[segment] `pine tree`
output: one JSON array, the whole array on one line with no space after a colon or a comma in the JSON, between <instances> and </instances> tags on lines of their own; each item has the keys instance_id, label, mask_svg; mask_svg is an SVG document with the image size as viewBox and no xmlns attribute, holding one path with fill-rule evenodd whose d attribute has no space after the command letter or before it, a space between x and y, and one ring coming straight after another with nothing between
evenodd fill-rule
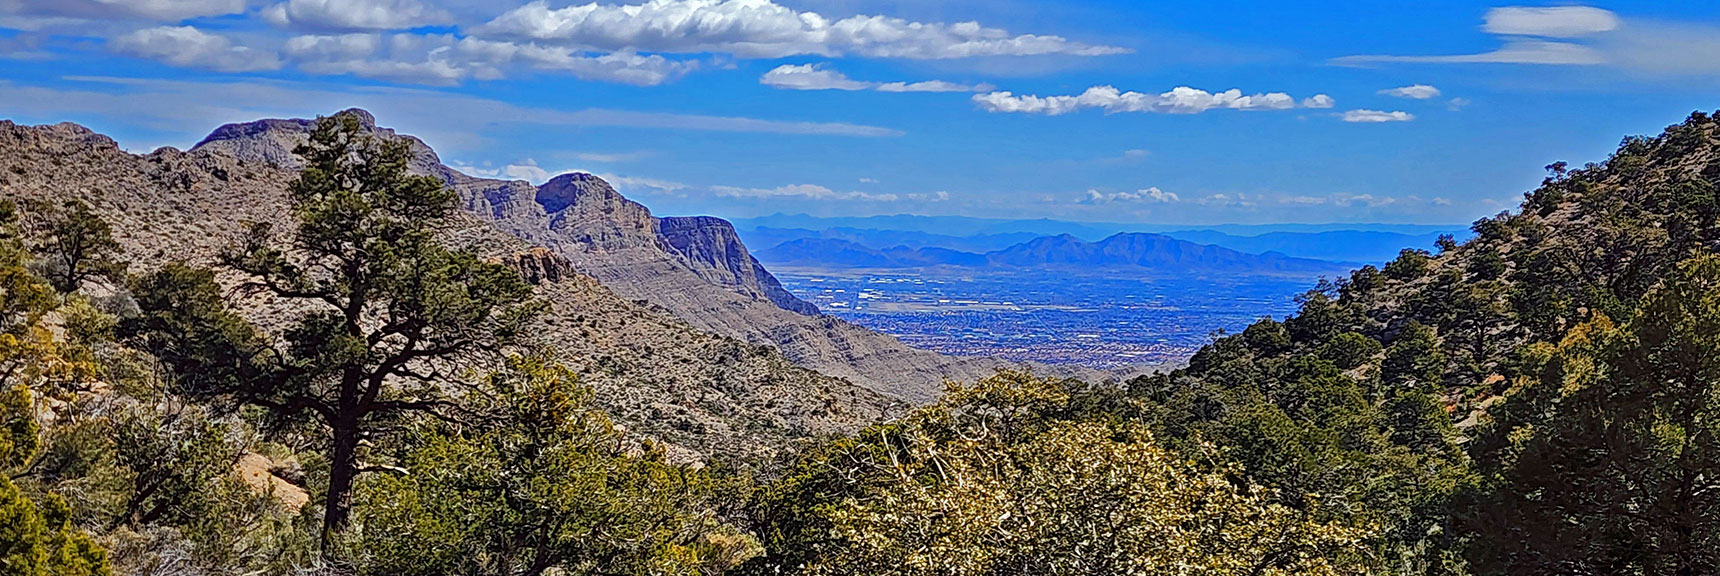
<instances>
[{"instance_id":1,"label":"pine tree","mask_svg":"<svg viewBox=\"0 0 1720 576\"><path fill-rule=\"evenodd\" d=\"M92 212L88 203L76 199L67 201L57 210L47 211L45 221L40 225L42 237L37 250L44 258L45 277L60 294L74 293L90 278L98 276L116 279L123 278L125 265L118 257L122 249L112 235L111 225Z\"/></svg>"},{"instance_id":2,"label":"pine tree","mask_svg":"<svg viewBox=\"0 0 1720 576\"><path fill-rule=\"evenodd\" d=\"M281 421L314 423L327 433L328 479L322 533L325 554L349 520L354 481L365 470L364 443L406 416L453 417L452 389L470 385L467 366L492 360L537 313L530 288L514 270L444 246L437 236L456 209L456 195L436 179L408 174L409 148L405 141L380 139L367 132L355 114L320 119L306 143L295 150L307 163L291 187L291 204L298 225L281 239L267 222L252 224L242 243L223 257L224 265L249 277L241 292L275 298L304 313L272 338L255 338L208 296L215 293L209 276L176 278L159 285L173 293L139 294L148 323L131 332L134 339L157 344L149 352L183 361L179 374L201 374L206 367L226 376L201 379L191 392L264 408ZM179 351L161 348L182 343L195 344ZM265 345L270 339L284 343L278 349Z\"/></svg>"}]
</instances>

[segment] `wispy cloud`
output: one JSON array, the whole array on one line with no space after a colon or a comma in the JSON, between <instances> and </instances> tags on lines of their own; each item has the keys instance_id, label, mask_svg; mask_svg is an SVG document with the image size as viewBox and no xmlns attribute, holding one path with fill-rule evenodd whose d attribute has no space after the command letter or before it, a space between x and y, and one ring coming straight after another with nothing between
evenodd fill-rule
<instances>
[{"instance_id":1,"label":"wispy cloud","mask_svg":"<svg viewBox=\"0 0 1720 576\"><path fill-rule=\"evenodd\" d=\"M1529 36L1556 38L1573 38L1587 36L1618 29L1621 21L1617 15L1607 10L1583 6L1527 7L1516 6L1493 8L1485 15L1483 30L1494 35Z\"/></svg>"},{"instance_id":2,"label":"wispy cloud","mask_svg":"<svg viewBox=\"0 0 1720 576\"><path fill-rule=\"evenodd\" d=\"M1342 116L1343 122L1356 123L1376 123L1407 122L1415 120L1415 115L1406 112L1398 111L1383 111L1364 109L1358 109L1345 112Z\"/></svg>"},{"instance_id":3,"label":"wispy cloud","mask_svg":"<svg viewBox=\"0 0 1720 576\"><path fill-rule=\"evenodd\" d=\"M560 155L586 162L613 164L638 161L652 155L648 152L642 150L637 152L618 153L567 152Z\"/></svg>"},{"instance_id":4,"label":"wispy cloud","mask_svg":"<svg viewBox=\"0 0 1720 576\"><path fill-rule=\"evenodd\" d=\"M1092 164L1105 165L1115 165L1134 164L1145 160L1151 156L1151 151L1143 149L1128 149L1117 155L1098 158L1090 161Z\"/></svg>"},{"instance_id":5,"label":"wispy cloud","mask_svg":"<svg viewBox=\"0 0 1720 576\"><path fill-rule=\"evenodd\" d=\"M1425 63L1448 64L1490 63L1503 64L1572 65L1594 65L1606 63L1606 59L1600 52L1591 47L1572 43L1540 40L1511 40L1499 49L1489 52L1470 54L1418 56L1390 55L1368 55L1348 56L1334 59L1333 63L1341 65L1361 65L1383 63Z\"/></svg>"},{"instance_id":6,"label":"wispy cloud","mask_svg":"<svg viewBox=\"0 0 1720 576\"><path fill-rule=\"evenodd\" d=\"M790 198L799 198L815 200L853 200L875 202L893 202L902 199L898 194L877 194L855 191L840 192L823 186L807 184L781 186L776 188L748 188L728 186L714 186L710 189L715 196L726 198L749 199Z\"/></svg>"},{"instance_id":7,"label":"wispy cloud","mask_svg":"<svg viewBox=\"0 0 1720 576\"><path fill-rule=\"evenodd\" d=\"M293 82L258 80L219 82L126 79L98 77L72 77L70 86L40 86L0 80L0 108L17 117L100 119L104 124L133 127L194 141L221 123L249 121L266 117L303 117L358 106L387 112L381 121L422 136L439 148L473 146L498 127L527 127L579 126L878 138L900 136L902 132L890 128L844 123L772 120L755 118L593 108L573 110L527 107L479 97L407 88L366 88L334 89ZM186 146L185 141L149 143Z\"/></svg>"},{"instance_id":8,"label":"wispy cloud","mask_svg":"<svg viewBox=\"0 0 1720 576\"><path fill-rule=\"evenodd\" d=\"M968 85L938 80L915 82L894 82L882 83L855 80L838 71L821 64L783 65L768 72L761 77L760 83L774 88L796 90L833 90L852 91L871 90L896 93L919 92L975 92L991 90L995 87L988 84Z\"/></svg>"},{"instance_id":9,"label":"wispy cloud","mask_svg":"<svg viewBox=\"0 0 1720 576\"><path fill-rule=\"evenodd\" d=\"M1399 63L1455 64L1508 64L1554 66L1608 66L1643 74L1683 76L1720 76L1720 26L1622 17L1610 11L1589 6L1557 6L1553 7L1502 7L1489 10L1484 17L1483 30L1499 37L1500 47L1491 51L1456 54L1417 55L1353 55L1331 60L1336 65L1359 66Z\"/></svg>"},{"instance_id":10,"label":"wispy cloud","mask_svg":"<svg viewBox=\"0 0 1720 576\"><path fill-rule=\"evenodd\" d=\"M53 17L82 20L140 20L175 23L192 18L219 16L243 13L247 5L246 0L148 0L144 1L82 0L8 0L0 3L0 11L30 16Z\"/></svg>"},{"instance_id":11,"label":"wispy cloud","mask_svg":"<svg viewBox=\"0 0 1720 576\"><path fill-rule=\"evenodd\" d=\"M1378 94L1400 98L1419 100L1426 100L1439 97L1442 93L1438 88L1430 85L1420 84L1412 85L1378 91Z\"/></svg>"},{"instance_id":12,"label":"wispy cloud","mask_svg":"<svg viewBox=\"0 0 1720 576\"><path fill-rule=\"evenodd\" d=\"M399 82L435 85L455 85L471 79L496 80L522 69L563 73L582 79L643 86L655 86L675 80L697 69L700 63L629 52L591 54L565 49L457 36L450 34L406 34L350 33L337 35L304 35L291 38L285 44L284 53L299 69L313 74L358 76Z\"/></svg>"}]
</instances>

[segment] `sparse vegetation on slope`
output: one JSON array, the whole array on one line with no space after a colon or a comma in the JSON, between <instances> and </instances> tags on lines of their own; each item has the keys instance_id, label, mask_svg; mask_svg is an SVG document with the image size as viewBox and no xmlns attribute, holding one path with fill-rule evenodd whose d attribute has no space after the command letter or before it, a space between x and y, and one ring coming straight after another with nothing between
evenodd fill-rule
<instances>
[{"instance_id":1,"label":"sparse vegetation on slope","mask_svg":"<svg viewBox=\"0 0 1720 576\"><path fill-rule=\"evenodd\" d=\"M533 333L579 374L581 383L596 390L594 401L632 435L659 439L675 461L719 458L755 463L770 461L797 441L822 434L850 432L906 408L905 403L794 365L774 349L703 332L659 307L626 299L573 268L567 259L499 230L499 226L461 209L437 229L446 245L527 271L539 300L550 306ZM132 273L143 277L170 263L183 262L198 268L212 266L244 235L246 222L292 222L288 185L297 175L287 167L301 165L290 153L309 129L290 134L277 126L237 125L216 132L221 144L253 146L243 150L209 144L189 153L165 148L144 156L125 153L107 138L71 124L28 127L0 121L0 165L17 166L30 176L13 178L3 186L5 196L39 208L23 215L28 222L41 222L68 199L81 200L109 226ZM242 318L268 330L281 330L303 310L260 294L227 302ZM240 274L225 272L214 275L223 295L245 279ZM464 208L483 196L476 191L456 186ZM247 126L255 128L254 140L240 139L235 131ZM427 168L416 154L407 163L416 173ZM92 293L106 294L116 287L102 282ZM378 139L403 138L378 130ZM263 138L283 140L264 147Z\"/></svg>"}]
</instances>

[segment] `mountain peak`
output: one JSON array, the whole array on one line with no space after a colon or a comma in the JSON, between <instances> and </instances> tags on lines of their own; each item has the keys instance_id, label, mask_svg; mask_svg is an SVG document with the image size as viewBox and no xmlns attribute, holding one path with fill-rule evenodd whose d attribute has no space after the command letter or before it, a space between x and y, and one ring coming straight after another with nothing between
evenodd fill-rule
<instances>
[{"instance_id":1,"label":"mountain peak","mask_svg":"<svg viewBox=\"0 0 1720 576\"><path fill-rule=\"evenodd\" d=\"M230 155L242 161L269 164L296 170L303 162L292 150L307 140L318 120L313 118L289 118L284 119L264 119L220 126L193 147L191 151L206 150ZM379 127L373 114L360 108L351 108L334 113L334 116L349 115L356 117L364 131L386 140L405 139L411 147L413 159L412 166L415 172L445 176L438 157L428 145L414 137L397 134L394 130Z\"/></svg>"},{"instance_id":2,"label":"mountain peak","mask_svg":"<svg viewBox=\"0 0 1720 576\"><path fill-rule=\"evenodd\" d=\"M570 172L555 176L546 182L544 186L566 186L573 185L577 183L600 183L605 186L609 184L600 177L590 173L582 172Z\"/></svg>"},{"instance_id":3,"label":"mountain peak","mask_svg":"<svg viewBox=\"0 0 1720 576\"><path fill-rule=\"evenodd\" d=\"M537 200L546 212L553 214L561 212L578 203L588 196L600 198L610 202L618 201L620 195L612 186L601 178L588 173L568 173L554 177L538 188Z\"/></svg>"}]
</instances>

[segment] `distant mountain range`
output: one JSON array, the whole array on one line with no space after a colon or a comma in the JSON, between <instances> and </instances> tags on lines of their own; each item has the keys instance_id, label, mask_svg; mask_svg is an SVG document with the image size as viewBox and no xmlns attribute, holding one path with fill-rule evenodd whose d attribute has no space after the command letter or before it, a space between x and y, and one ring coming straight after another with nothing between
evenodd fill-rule
<instances>
[{"instance_id":1,"label":"distant mountain range","mask_svg":"<svg viewBox=\"0 0 1720 576\"><path fill-rule=\"evenodd\" d=\"M1279 253L1289 257L1337 262L1382 264L1395 258L1405 248L1431 249L1441 234L1452 234L1460 242L1474 235L1460 226L1362 225L1357 229L1326 229L1337 225L1218 226L1213 228L1136 231L1112 231L1083 224L1047 220L1033 221L989 221L971 218L902 216L824 219L802 216L774 216L761 219L738 220L737 231L749 246L774 247L801 239L842 240L874 251L887 252L897 248L936 248L981 254L1002 250L1040 238L1067 235L1086 242L1100 242L1121 233L1149 233L1204 245L1218 246L1247 254ZM788 223L801 222L812 225L831 223L913 226L947 225L942 233L910 229L859 228L842 226L823 228L783 228L759 225L759 221ZM791 247L803 257L813 244ZM994 231L962 235L982 228ZM1013 229L1041 230L1035 231L995 231Z\"/></svg>"},{"instance_id":2,"label":"distant mountain range","mask_svg":"<svg viewBox=\"0 0 1720 576\"><path fill-rule=\"evenodd\" d=\"M1212 231L1229 235L1250 237L1281 232L1303 234L1343 231L1383 232L1413 236L1446 233L1460 234L1470 227L1466 224L1389 224L1385 223L1267 224L1216 224L1212 225L1081 222L1046 219L1016 220L945 216L889 215L858 217L820 217L801 214L775 214L762 217L729 219L738 229L767 228L822 230L841 228L926 233L961 237L1024 233L1042 236L1069 234L1088 241L1097 241L1119 233L1140 232L1172 235L1176 232L1189 230Z\"/></svg>"},{"instance_id":3,"label":"distant mountain range","mask_svg":"<svg viewBox=\"0 0 1720 576\"><path fill-rule=\"evenodd\" d=\"M1465 241L1475 235L1466 229L1440 230L1414 234L1371 230L1340 230L1317 232L1273 232L1250 236L1203 229L1165 232L1168 236L1197 243L1217 245L1248 253L1277 252L1296 257L1356 263L1380 264L1394 260L1405 247L1432 250L1441 234L1452 234L1457 241Z\"/></svg>"},{"instance_id":4,"label":"distant mountain range","mask_svg":"<svg viewBox=\"0 0 1720 576\"><path fill-rule=\"evenodd\" d=\"M852 241L834 238L804 238L788 241L756 254L760 261L776 266L835 268L926 268L930 267L995 268L1043 268L1076 267L1087 270L1147 269L1191 273L1273 274L1278 273L1326 273L1343 269L1343 265L1318 260L1295 258L1277 253L1249 254L1218 246L1204 245L1155 234L1123 233L1095 242L1084 241L1072 235L1043 236L1002 249L981 254L936 247L911 248L906 246L876 249Z\"/></svg>"},{"instance_id":5,"label":"distant mountain range","mask_svg":"<svg viewBox=\"0 0 1720 576\"><path fill-rule=\"evenodd\" d=\"M1000 250L1038 238L1045 235L1024 232L967 236L959 236L913 231L840 228L819 229L755 227L737 230L747 245L762 248L774 247L793 240L810 239L842 240L874 249L883 250L897 247L916 248L932 247L966 252L983 253Z\"/></svg>"}]
</instances>

